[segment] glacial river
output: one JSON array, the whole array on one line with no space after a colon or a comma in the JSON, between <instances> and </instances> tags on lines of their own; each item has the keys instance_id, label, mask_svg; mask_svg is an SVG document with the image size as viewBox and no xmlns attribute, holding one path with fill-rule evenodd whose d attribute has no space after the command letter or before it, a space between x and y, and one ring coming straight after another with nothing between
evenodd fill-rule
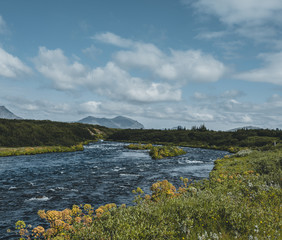
<instances>
[{"instance_id":1,"label":"glacial river","mask_svg":"<svg viewBox=\"0 0 282 240\"><path fill-rule=\"evenodd\" d=\"M17 220L23 220L28 224L37 225L45 223L37 215L38 209L52 210L50 209L62 210L70 207L74 204L82 204L89 203L96 208L107 203L111 203L132 205L134 197L131 190L141 187L146 193L150 193L150 187L155 181L167 179L175 185L179 187L181 176L196 180L208 177L216 159L224 156L228 152L191 148L184 148L188 153L181 156L159 160L152 160L147 151L137 151L124 148L125 143L107 142L95 143L85 146L85 150L80 152L60 153L43 154L26 156L0 157L0 240L15 239L15 235L7 234L6 230L13 227Z\"/></svg>"}]
</instances>

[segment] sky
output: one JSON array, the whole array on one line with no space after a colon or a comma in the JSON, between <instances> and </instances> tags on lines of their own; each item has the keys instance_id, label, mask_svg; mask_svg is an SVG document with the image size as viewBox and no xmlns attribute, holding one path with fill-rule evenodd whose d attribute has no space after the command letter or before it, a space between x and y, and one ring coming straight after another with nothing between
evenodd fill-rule
<instances>
[{"instance_id":1,"label":"sky","mask_svg":"<svg viewBox=\"0 0 282 240\"><path fill-rule=\"evenodd\" d=\"M180 125L189 128L204 124L208 129L219 130L227 130L238 127L251 126L266 128L282 128L282 0L139 0L134 1L130 0L47 0L1 0L0 5L0 104L5 106L16 115L29 119L47 119L57 121L77 121L88 116L113 118L120 115L135 119L148 128L172 128Z\"/></svg>"}]
</instances>

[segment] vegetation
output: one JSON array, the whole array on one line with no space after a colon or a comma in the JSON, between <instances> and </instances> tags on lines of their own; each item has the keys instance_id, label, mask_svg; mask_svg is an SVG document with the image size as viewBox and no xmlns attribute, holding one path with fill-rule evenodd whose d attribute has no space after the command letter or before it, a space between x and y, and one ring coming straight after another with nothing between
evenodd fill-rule
<instances>
[{"instance_id":1,"label":"vegetation","mask_svg":"<svg viewBox=\"0 0 282 240\"><path fill-rule=\"evenodd\" d=\"M69 147L65 146L51 146L33 147L29 147L9 148L0 148L0 157L7 156L29 155L30 155L46 153L59 152L63 152L82 151L83 149L83 144L77 144L79 145L74 145Z\"/></svg>"},{"instance_id":2,"label":"vegetation","mask_svg":"<svg viewBox=\"0 0 282 240\"><path fill-rule=\"evenodd\" d=\"M222 159L217 160L208 180L204 180L200 182L191 182L186 178L181 178L182 186L177 189L166 180L155 183L151 186L152 193L147 195L139 188L133 191L136 195L135 199L136 205L127 207L123 205L118 207L114 204L108 204L94 210L91 205L75 206L71 209L66 209L62 211L47 211L42 210L38 212L39 216L48 222L50 228L44 229L41 225L30 230L23 221L16 222L16 230L23 239L33 238L54 239L189 239L281 239L281 218L282 210L281 205L282 193L281 189L282 169L282 148L269 151L244 151L232 156L227 156Z\"/></svg>"},{"instance_id":3,"label":"vegetation","mask_svg":"<svg viewBox=\"0 0 282 240\"><path fill-rule=\"evenodd\" d=\"M154 159L160 159L168 157L172 157L185 154L187 153L182 149L178 147L172 146L154 146L151 144L141 145L143 144L131 144L127 146L127 148L135 150L150 150L149 153L150 156Z\"/></svg>"},{"instance_id":4,"label":"vegetation","mask_svg":"<svg viewBox=\"0 0 282 240\"><path fill-rule=\"evenodd\" d=\"M95 141L101 138L106 138L108 134L112 134L114 130L99 126L76 123L68 123L47 121L29 120L14 120L0 119L0 156L5 156L25 154L31 154L51 152L58 152L82 150L82 143L86 143L90 141Z\"/></svg>"},{"instance_id":5,"label":"vegetation","mask_svg":"<svg viewBox=\"0 0 282 240\"><path fill-rule=\"evenodd\" d=\"M216 160L214 169L210 174L210 178L199 182L192 182L186 178L181 178L182 186L177 189L166 180L156 182L151 187L151 194L145 194L139 187L132 192L136 194L134 206L107 204L96 209L89 204L78 206L74 205L72 209L41 211L37 213L49 226L28 226L22 221L17 221L15 230L22 239L167 239L281 239L281 222L280 217L282 213L281 203L282 195L281 187L282 183L282 131L278 129L274 130L240 130L233 132L210 131L203 126L189 130L179 128L175 130L124 130L110 129L98 126L74 123L63 123L47 121L19 120L8 120L0 119L0 153L4 154L10 151L16 154L31 154L48 151L81 150L81 142L94 141L100 138L111 140L176 145L220 149L239 153ZM167 146L163 149L154 147L150 145L137 145L142 149L155 149L156 157L170 154Z\"/></svg>"},{"instance_id":6,"label":"vegetation","mask_svg":"<svg viewBox=\"0 0 282 240\"><path fill-rule=\"evenodd\" d=\"M109 139L114 141L137 142L159 144L172 144L180 146L197 147L212 149L226 150L234 153L242 149L247 148L264 150L268 150L274 147L274 145L282 145L282 130L277 129L275 130L264 129L248 130L243 129L232 132L228 132L207 130L204 126L198 128L194 126L191 130L187 130L180 128L177 130L152 130L134 129L118 130L109 135Z\"/></svg>"}]
</instances>

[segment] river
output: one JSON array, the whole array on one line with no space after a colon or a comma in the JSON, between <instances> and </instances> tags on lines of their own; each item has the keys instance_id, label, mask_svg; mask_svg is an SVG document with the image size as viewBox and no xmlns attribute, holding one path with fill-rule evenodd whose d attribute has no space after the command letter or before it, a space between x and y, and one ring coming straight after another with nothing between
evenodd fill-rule
<instances>
[{"instance_id":1,"label":"river","mask_svg":"<svg viewBox=\"0 0 282 240\"><path fill-rule=\"evenodd\" d=\"M150 193L150 187L155 181L167 179L176 186L180 184L180 176L195 180L207 178L214 165L214 160L223 157L228 152L193 148L184 148L188 153L181 156L159 160L152 160L147 151L130 150L125 148L126 143L108 142L87 144L84 151L78 152L44 154L24 156L0 157L0 240L15 239L15 235L7 234L6 230L13 227L17 220L24 220L27 224L38 225L43 223L36 214L39 209L52 210L50 209L62 210L75 204L79 205L89 203L96 208L107 203L111 203L132 205L134 197L131 190L141 187L146 193Z\"/></svg>"}]
</instances>

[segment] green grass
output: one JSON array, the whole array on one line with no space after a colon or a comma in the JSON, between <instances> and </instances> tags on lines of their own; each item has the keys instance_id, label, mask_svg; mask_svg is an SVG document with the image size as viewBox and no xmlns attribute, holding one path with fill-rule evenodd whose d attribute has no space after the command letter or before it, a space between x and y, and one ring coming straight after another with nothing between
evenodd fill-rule
<instances>
[{"instance_id":1,"label":"green grass","mask_svg":"<svg viewBox=\"0 0 282 240\"><path fill-rule=\"evenodd\" d=\"M178 147L174 146L154 146L151 144L131 144L125 147L129 148L127 149L140 150L150 150L149 153L150 156L154 159L160 159L168 157L172 157L180 155L186 154L186 151Z\"/></svg>"},{"instance_id":2,"label":"green grass","mask_svg":"<svg viewBox=\"0 0 282 240\"><path fill-rule=\"evenodd\" d=\"M12 156L25 155L30 155L46 153L61 152L66 152L81 151L85 148L83 148L83 144L79 144L68 147L69 146L50 146L30 147L22 147L14 148L0 147L0 157Z\"/></svg>"},{"instance_id":3,"label":"green grass","mask_svg":"<svg viewBox=\"0 0 282 240\"><path fill-rule=\"evenodd\" d=\"M282 210L281 205L282 193L281 189L282 171L282 149L262 152L258 151L248 152L217 160L214 169L210 174L210 178L199 182L190 183L189 179L181 178L183 183L181 188L177 189L167 181L158 182L152 185L150 195L146 195L139 187L134 192L136 205L128 207L124 206L117 207L113 204L102 206L95 210L89 205L82 207L74 206L72 210L44 212L39 213L40 217L46 220L50 223L51 230L45 230L41 228L37 228L34 233L38 233L42 238L59 239L117 239L121 240L134 239L266 239L281 239L281 218ZM21 233L26 234L26 239L31 233L25 232L27 228L19 221L17 232L24 228Z\"/></svg>"}]
</instances>

